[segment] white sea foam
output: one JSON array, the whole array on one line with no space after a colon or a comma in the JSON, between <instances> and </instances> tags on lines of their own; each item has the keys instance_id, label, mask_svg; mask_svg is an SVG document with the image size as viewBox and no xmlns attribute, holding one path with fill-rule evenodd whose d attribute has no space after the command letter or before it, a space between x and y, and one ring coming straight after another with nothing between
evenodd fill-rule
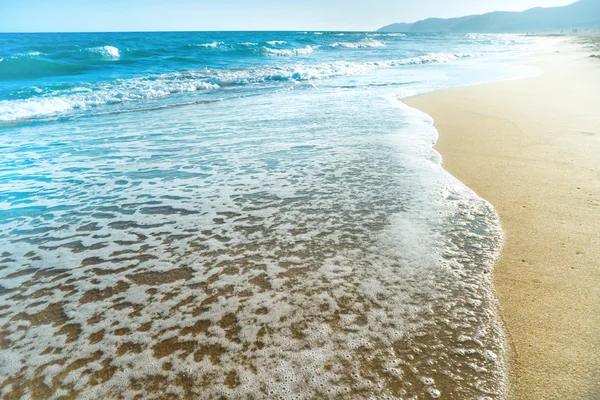
<instances>
[{"instance_id":1,"label":"white sea foam","mask_svg":"<svg viewBox=\"0 0 600 400\"><path fill-rule=\"evenodd\" d=\"M324 79L337 76L355 75L378 69L396 67L414 64L441 63L472 56L471 54L463 53L433 53L422 56L396 60L388 60L373 62L356 62L338 61L330 63L323 63L314 65L304 64L298 64L282 66L268 67L263 67L252 69L236 71L221 71L216 76L219 83L242 83L261 82L273 80L277 81L282 80L301 80Z\"/></svg>"},{"instance_id":2,"label":"white sea foam","mask_svg":"<svg viewBox=\"0 0 600 400\"><path fill-rule=\"evenodd\" d=\"M18 53L13 55L9 57L8 58L8 59L12 59L27 58L31 58L36 57L41 55L45 55L47 54L37 51L28 51L30 52ZM4 58L0 58L0 62L5 59Z\"/></svg>"},{"instance_id":3,"label":"white sea foam","mask_svg":"<svg viewBox=\"0 0 600 400\"><path fill-rule=\"evenodd\" d=\"M373 34L369 34L370 37L405 37L408 35L401 33L377 33Z\"/></svg>"},{"instance_id":4,"label":"white sea foam","mask_svg":"<svg viewBox=\"0 0 600 400\"><path fill-rule=\"evenodd\" d=\"M217 89L222 86L241 85L254 83L319 80L333 77L362 74L378 69L399 67L405 65L447 62L472 55L464 53L432 53L427 55L404 59L375 62L338 62L315 64L295 64L279 66L268 66L236 70L202 70L121 80L94 85L88 85L66 91L51 92L41 96L17 100L0 100L0 122L7 122L59 115L75 110L83 110L104 105L162 98L175 94ZM312 54L313 47L308 46L300 49L275 49L261 48L265 55L282 57L305 56Z\"/></svg>"},{"instance_id":5,"label":"white sea foam","mask_svg":"<svg viewBox=\"0 0 600 400\"><path fill-rule=\"evenodd\" d=\"M90 48L88 50L91 52L99 54L104 58L107 59L116 60L120 59L121 55L119 49L113 46L107 45L103 46Z\"/></svg>"},{"instance_id":6,"label":"white sea foam","mask_svg":"<svg viewBox=\"0 0 600 400\"><path fill-rule=\"evenodd\" d=\"M371 39L367 39L359 42L337 42L330 45L332 47L355 48L353 49L362 48L370 48L385 47L385 44L379 41Z\"/></svg>"},{"instance_id":7,"label":"white sea foam","mask_svg":"<svg viewBox=\"0 0 600 400\"><path fill-rule=\"evenodd\" d=\"M432 53L422 56L414 57L404 60L408 64L414 64L437 63L441 63L456 60L462 58L467 58L475 56L470 53Z\"/></svg>"},{"instance_id":8,"label":"white sea foam","mask_svg":"<svg viewBox=\"0 0 600 400\"><path fill-rule=\"evenodd\" d=\"M23 53L19 53L11 57L14 57L12 58L27 57L35 57L44 54L38 51L31 51L29 52Z\"/></svg>"},{"instance_id":9,"label":"white sea foam","mask_svg":"<svg viewBox=\"0 0 600 400\"><path fill-rule=\"evenodd\" d=\"M287 42L285 41L279 40L275 40L273 41L269 41L266 43L272 46L283 45L287 44Z\"/></svg>"},{"instance_id":10,"label":"white sea foam","mask_svg":"<svg viewBox=\"0 0 600 400\"><path fill-rule=\"evenodd\" d=\"M224 42L220 42L214 41L216 42L205 43L193 45L197 47L210 48L215 49L225 45L225 43Z\"/></svg>"},{"instance_id":11,"label":"white sea foam","mask_svg":"<svg viewBox=\"0 0 600 400\"><path fill-rule=\"evenodd\" d=\"M165 77L161 79L133 79L116 82L112 84L106 84L95 87L86 87L63 94L53 93L43 97L34 97L26 99L9 101L5 100L0 101L0 121L7 122L43 117L61 115L74 110L83 110L109 104L115 104L134 101L149 100L165 97L173 94L215 89L220 87L215 84L198 80L184 79L173 79L173 77Z\"/></svg>"},{"instance_id":12,"label":"white sea foam","mask_svg":"<svg viewBox=\"0 0 600 400\"><path fill-rule=\"evenodd\" d=\"M473 33L469 33L464 36L467 38L473 40L474 43L480 44L495 45L499 45L504 46L517 43L519 39L519 36L514 34L493 34Z\"/></svg>"},{"instance_id":13,"label":"white sea foam","mask_svg":"<svg viewBox=\"0 0 600 400\"><path fill-rule=\"evenodd\" d=\"M272 49L264 46L261 50L263 54L271 56L287 57L296 56L307 56L312 54L315 49L319 48L319 46L312 46L307 45L307 46L302 48L286 49Z\"/></svg>"},{"instance_id":14,"label":"white sea foam","mask_svg":"<svg viewBox=\"0 0 600 400\"><path fill-rule=\"evenodd\" d=\"M276 95L277 110L262 99L249 98L237 104L246 112L231 113L231 105L217 103L213 109L153 115L135 114L109 123L53 124L22 128L3 151L2 175L15 178L0 181L0 189L9 196L0 203L2 263L3 311L0 316L11 351L0 350L0 375L16 379L0 393L5 398L19 384L38 378L66 391L78 389L82 398L179 396L186 388L199 399L226 398L375 398L437 395L436 376L468 393L460 398L475 398L479 391L466 382L482 379L500 394L503 359L488 356L488 351L498 352L497 333L490 313L489 267L498 245L497 219L488 204L443 172L431 146L437 135L429 119L378 96L365 98L364 94L334 91L303 96ZM457 333L482 340L465 343L469 351L454 354L443 340ZM468 362L491 372L477 372L460 367ZM24 151L37 162L18 164ZM30 195L28 203L16 204L23 193Z\"/></svg>"}]
</instances>

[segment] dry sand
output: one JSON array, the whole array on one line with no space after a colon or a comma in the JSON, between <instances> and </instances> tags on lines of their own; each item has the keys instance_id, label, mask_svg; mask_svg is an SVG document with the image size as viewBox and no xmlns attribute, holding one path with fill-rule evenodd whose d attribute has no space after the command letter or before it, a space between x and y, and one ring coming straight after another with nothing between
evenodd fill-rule
<instances>
[{"instance_id":1,"label":"dry sand","mask_svg":"<svg viewBox=\"0 0 600 400\"><path fill-rule=\"evenodd\" d=\"M431 115L440 133L437 149L443 156L445 168L497 208L506 236L505 248L495 271L495 287L510 346L511 399L527 400L572 399L600 399L600 58L590 58L590 49L571 43L561 43L554 48L534 57L533 63L545 72L537 78L456 88L408 99L406 103Z\"/></svg>"}]
</instances>

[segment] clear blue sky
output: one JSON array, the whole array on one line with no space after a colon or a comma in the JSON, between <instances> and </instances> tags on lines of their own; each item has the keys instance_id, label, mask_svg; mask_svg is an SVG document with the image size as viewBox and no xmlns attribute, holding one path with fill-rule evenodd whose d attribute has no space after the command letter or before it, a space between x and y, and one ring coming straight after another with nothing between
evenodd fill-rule
<instances>
[{"instance_id":1,"label":"clear blue sky","mask_svg":"<svg viewBox=\"0 0 600 400\"><path fill-rule=\"evenodd\" d=\"M575 0L159 0L0 0L0 32L31 31L113 31L182 30L373 30L393 22L410 22L429 17L453 17L499 10L521 10L538 6L546 7L570 4Z\"/></svg>"}]
</instances>

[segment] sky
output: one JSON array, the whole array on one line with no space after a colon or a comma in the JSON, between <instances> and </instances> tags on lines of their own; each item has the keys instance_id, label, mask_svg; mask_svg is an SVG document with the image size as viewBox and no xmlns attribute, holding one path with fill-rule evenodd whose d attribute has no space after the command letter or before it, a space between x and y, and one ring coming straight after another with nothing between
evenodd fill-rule
<instances>
[{"instance_id":1,"label":"sky","mask_svg":"<svg viewBox=\"0 0 600 400\"><path fill-rule=\"evenodd\" d=\"M394 22L411 22L430 17L454 17L500 10L519 11L534 7L549 7L570 4L576 0L0 0L0 32L137 31L196 31L229 30L355 30L371 31Z\"/></svg>"}]
</instances>

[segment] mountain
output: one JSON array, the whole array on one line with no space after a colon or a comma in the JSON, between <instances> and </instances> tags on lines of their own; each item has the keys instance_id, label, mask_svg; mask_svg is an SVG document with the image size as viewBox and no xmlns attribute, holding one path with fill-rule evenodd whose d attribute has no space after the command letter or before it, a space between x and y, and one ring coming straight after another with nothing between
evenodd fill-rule
<instances>
[{"instance_id":1,"label":"mountain","mask_svg":"<svg viewBox=\"0 0 600 400\"><path fill-rule=\"evenodd\" d=\"M554 32L575 29L600 29L600 0L581 0L575 3L566 6L547 8L535 8L520 12L493 12L480 15L475 15L449 19L431 18L413 23L397 23L386 26L378 30L378 32L439 32L462 33L493 33Z\"/></svg>"}]
</instances>

